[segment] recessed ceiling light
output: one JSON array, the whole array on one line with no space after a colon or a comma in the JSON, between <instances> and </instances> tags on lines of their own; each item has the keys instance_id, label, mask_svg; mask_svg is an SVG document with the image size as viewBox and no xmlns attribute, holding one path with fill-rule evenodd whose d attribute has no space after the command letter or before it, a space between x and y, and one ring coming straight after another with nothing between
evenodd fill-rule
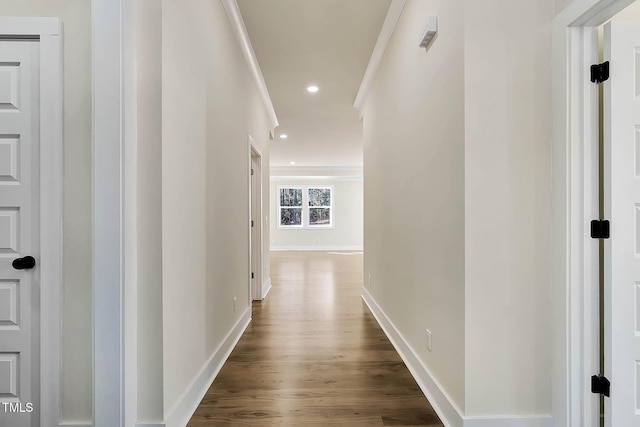
<instances>
[{"instance_id":1,"label":"recessed ceiling light","mask_svg":"<svg viewBox=\"0 0 640 427\"><path fill-rule=\"evenodd\" d=\"M286 134L282 134L278 137L280 137L280 139L287 139L288 137L288 135Z\"/></svg>"},{"instance_id":2,"label":"recessed ceiling light","mask_svg":"<svg viewBox=\"0 0 640 427\"><path fill-rule=\"evenodd\" d=\"M297 163L295 161L291 161L290 164L290 165L294 165Z\"/></svg>"},{"instance_id":3,"label":"recessed ceiling light","mask_svg":"<svg viewBox=\"0 0 640 427\"><path fill-rule=\"evenodd\" d=\"M319 88L317 86L313 85L307 87L307 91L311 93L315 93L319 91Z\"/></svg>"}]
</instances>

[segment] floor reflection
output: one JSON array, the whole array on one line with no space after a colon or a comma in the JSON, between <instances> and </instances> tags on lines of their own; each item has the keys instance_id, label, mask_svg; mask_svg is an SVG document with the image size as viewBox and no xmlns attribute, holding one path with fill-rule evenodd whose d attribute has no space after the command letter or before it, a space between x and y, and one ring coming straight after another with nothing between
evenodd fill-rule
<instances>
[{"instance_id":1,"label":"floor reflection","mask_svg":"<svg viewBox=\"0 0 640 427\"><path fill-rule=\"evenodd\" d=\"M388 425L443 426L398 355L360 298L363 272L363 253L343 252L273 252L271 256L272 289L265 301L254 303L251 323L233 351L189 423L188 427L231 425L312 425L377 426Z\"/></svg>"}]
</instances>

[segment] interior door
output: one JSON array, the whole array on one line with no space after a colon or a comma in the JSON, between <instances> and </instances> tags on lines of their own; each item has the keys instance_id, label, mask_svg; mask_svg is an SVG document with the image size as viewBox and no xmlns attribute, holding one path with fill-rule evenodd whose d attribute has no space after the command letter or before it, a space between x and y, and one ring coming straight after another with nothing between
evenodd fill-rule
<instances>
[{"instance_id":1,"label":"interior door","mask_svg":"<svg viewBox=\"0 0 640 427\"><path fill-rule=\"evenodd\" d=\"M611 238L605 241L605 317L604 321L605 375L611 382L610 398L605 399L605 424L611 427L640 426L640 24L631 22L611 22L605 26L604 45L604 60L610 62L610 78L604 84L604 199L605 215L611 222Z\"/></svg>"},{"instance_id":2,"label":"interior door","mask_svg":"<svg viewBox=\"0 0 640 427\"><path fill-rule=\"evenodd\" d=\"M252 300L261 300L261 239L260 232L261 228L260 187L260 168L258 163L256 157L252 155L251 160L251 168L252 172L251 179L251 257L252 279L251 284Z\"/></svg>"},{"instance_id":3,"label":"interior door","mask_svg":"<svg viewBox=\"0 0 640 427\"><path fill-rule=\"evenodd\" d=\"M39 389L39 270L36 264L39 259L39 104L39 44L37 40L25 41L5 41L0 41L0 426L31 427L38 425Z\"/></svg>"}]
</instances>

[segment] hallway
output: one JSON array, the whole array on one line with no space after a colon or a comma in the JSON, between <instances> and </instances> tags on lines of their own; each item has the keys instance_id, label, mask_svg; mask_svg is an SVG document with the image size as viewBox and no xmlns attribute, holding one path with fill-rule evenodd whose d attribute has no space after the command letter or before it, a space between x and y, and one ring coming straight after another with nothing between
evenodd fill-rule
<instances>
[{"instance_id":1,"label":"hallway","mask_svg":"<svg viewBox=\"0 0 640 427\"><path fill-rule=\"evenodd\" d=\"M187 427L234 425L313 425L378 426L386 425L443 426L393 347L360 297L362 282L362 255L358 253L314 252L271 252L271 266L272 290L265 300L253 304L252 321L192 417Z\"/></svg>"}]
</instances>

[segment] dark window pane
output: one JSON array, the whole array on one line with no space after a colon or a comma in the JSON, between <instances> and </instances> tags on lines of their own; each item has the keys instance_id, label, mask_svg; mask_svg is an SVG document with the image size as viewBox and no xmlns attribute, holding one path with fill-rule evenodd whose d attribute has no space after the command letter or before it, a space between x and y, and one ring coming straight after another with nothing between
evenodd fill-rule
<instances>
[{"instance_id":1,"label":"dark window pane","mask_svg":"<svg viewBox=\"0 0 640 427\"><path fill-rule=\"evenodd\" d=\"M302 206L302 189L281 188L280 191L280 206Z\"/></svg>"},{"instance_id":2,"label":"dark window pane","mask_svg":"<svg viewBox=\"0 0 640 427\"><path fill-rule=\"evenodd\" d=\"M286 225L290 226L295 225L302 225L302 208L281 208L280 225Z\"/></svg>"},{"instance_id":3,"label":"dark window pane","mask_svg":"<svg viewBox=\"0 0 640 427\"><path fill-rule=\"evenodd\" d=\"M331 188L309 188L309 206L331 206Z\"/></svg>"},{"instance_id":4,"label":"dark window pane","mask_svg":"<svg viewBox=\"0 0 640 427\"><path fill-rule=\"evenodd\" d=\"M309 225L330 225L330 208L309 208Z\"/></svg>"}]
</instances>

